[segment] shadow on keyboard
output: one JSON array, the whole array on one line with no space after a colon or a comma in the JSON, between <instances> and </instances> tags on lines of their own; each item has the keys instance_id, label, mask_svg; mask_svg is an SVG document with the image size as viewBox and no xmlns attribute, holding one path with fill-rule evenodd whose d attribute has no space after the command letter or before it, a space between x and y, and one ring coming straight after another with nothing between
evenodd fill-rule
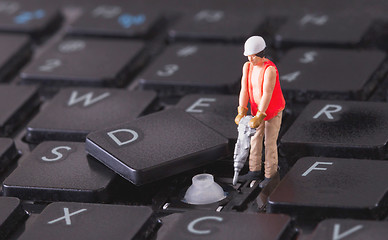
<instances>
[{"instance_id":1,"label":"shadow on keyboard","mask_svg":"<svg viewBox=\"0 0 388 240\"><path fill-rule=\"evenodd\" d=\"M87 1L9 0L0 2L0 227L0 239L263 239L267 240L352 239L386 239L388 232L388 60L388 4L386 0L356 1L292 1L258 0L224 1L141 0ZM278 66L281 87L286 100L278 141L279 163L278 172L266 186L260 186L260 180L240 181L233 185L233 153L238 134L234 119L237 113L241 83L241 68L247 60L243 53L244 41L252 35L262 35L267 41L266 56ZM222 187L223 197L205 204L189 204L185 196L194 176L204 173L211 174L217 186ZM241 175L247 173L249 169L247 162L241 170ZM192 187L207 188L207 184L198 182ZM212 195L214 190L207 190L205 195Z\"/></svg>"}]
</instances>

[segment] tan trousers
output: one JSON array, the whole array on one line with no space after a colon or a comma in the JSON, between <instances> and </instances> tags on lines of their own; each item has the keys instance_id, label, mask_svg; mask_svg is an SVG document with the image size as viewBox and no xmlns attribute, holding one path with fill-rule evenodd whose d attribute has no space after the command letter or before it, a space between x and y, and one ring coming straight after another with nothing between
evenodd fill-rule
<instances>
[{"instance_id":1,"label":"tan trousers","mask_svg":"<svg viewBox=\"0 0 388 240\"><path fill-rule=\"evenodd\" d=\"M265 150L265 177L270 178L277 172L278 164L278 157L277 142L278 134L280 129L282 118L282 110L277 115L268 121L263 121L257 129L255 135L251 139L251 145L249 161L249 171L260 171L262 162L262 155L263 137L265 136L264 140Z\"/></svg>"}]
</instances>

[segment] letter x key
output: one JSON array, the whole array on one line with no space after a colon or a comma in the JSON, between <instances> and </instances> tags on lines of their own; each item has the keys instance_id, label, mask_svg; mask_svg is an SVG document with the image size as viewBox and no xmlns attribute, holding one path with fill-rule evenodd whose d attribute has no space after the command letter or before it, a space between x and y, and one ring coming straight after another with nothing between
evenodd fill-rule
<instances>
[{"instance_id":1,"label":"letter x key","mask_svg":"<svg viewBox=\"0 0 388 240\"><path fill-rule=\"evenodd\" d=\"M19 239L55 239L59 240L74 239L113 239L117 240L132 239L149 239L149 235L158 224L156 220L153 216L152 208L140 206L131 206L104 204L76 203L74 202L56 202L48 205L41 213L36 216L36 220L23 232Z\"/></svg>"},{"instance_id":2,"label":"letter x key","mask_svg":"<svg viewBox=\"0 0 388 240\"><path fill-rule=\"evenodd\" d=\"M71 225L71 221L70 217L74 215L78 214L82 212L87 211L87 209L81 209L70 214L69 210L70 209L66 207L64 208L63 208L65 216L64 214L64 216L53 220L48 222L48 224L52 224L58 222L62 220L65 220L66 224L67 225Z\"/></svg>"}]
</instances>

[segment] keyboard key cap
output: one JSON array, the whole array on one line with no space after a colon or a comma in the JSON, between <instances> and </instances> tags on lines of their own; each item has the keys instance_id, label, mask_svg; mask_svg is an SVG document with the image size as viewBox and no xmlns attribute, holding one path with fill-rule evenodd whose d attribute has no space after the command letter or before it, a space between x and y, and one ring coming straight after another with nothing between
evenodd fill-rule
<instances>
[{"instance_id":1,"label":"keyboard key cap","mask_svg":"<svg viewBox=\"0 0 388 240\"><path fill-rule=\"evenodd\" d=\"M227 139L210 129L188 114L180 110L172 109L144 116L133 121L91 133L87 136L86 145L86 151L117 173L136 185L142 185L198 167L207 163L211 163L227 154Z\"/></svg>"},{"instance_id":2,"label":"keyboard key cap","mask_svg":"<svg viewBox=\"0 0 388 240\"><path fill-rule=\"evenodd\" d=\"M176 44L167 48L164 53L149 66L138 78L138 83L142 89L153 89L163 93L182 95L189 93L204 92L218 92L222 93L235 92L236 86L241 80L241 69L245 60L242 54L241 46L225 45L195 44Z\"/></svg>"},{"instance_id":3,"label":"keyboard key cap","mask_svg":"<svg viewBox=\"0 0 388 240\"><path fill-rule=\"evenodd\" d=\"M107 190L115 175L114 173L89 156L88 158L85 153L85 147L83 143L61 142L43 142L34 149L31 154L27 155L17 168L4 180L3 185L4 195L9 196L14 196L23 199L45 201L82 201L86 202L103 201L108 200L108 195Z\"/></svg>"},{"instance_id":4,"label":"keyboard key cap","mask_svg":"<svg viewBox=\"0 0 388 240\"><path fill-rule=\"evenodd\" d=\"M371 101L383 101L388 102L388 80L386 77L381 84L379 84L375 90L372 95L368 100Z\"/></svg>"},{"instance_id":5,"label":"keyboard key cap","mask_svg":"<svg viewBox=\"0 0 388 240\"><path fill-rule=\"evenodd\" d=\"M328 12L322 11L315 12L313 11L305 12L289 18L285 24L278 30L275 37L277 41L282 47L289 46L313 46L355 46L361 42L372 22L370 18L361 17L359 14L354 16L348 15L344 12L330 12L326 10Z\"/></svg>"},{"instance_id":6,"label":"keyboard key cap","mask_svg":"<svg viewBox=\"0 0 388 240\"><path fill-rule=\"evenodd\" d=\"M183 13L181 17L176 24L171 27L169 31L169 37L174 40L201 40L231 42L241 42L260 31L264 22L264 15L257 11L260 8L249 8L249 6L241 6L249 3L240 4L240 2L233 4L229 3L225 4L218 1L219 5L208 3L201 7L190 8L191 11Z\"/></svg>"},{"instance_id":7,"label":"keyboard key cap","mask_svg":"<svg viewBox=\"0 0 388 240\"><path fill-rule=\"evenodd\" d=\"M25 86L14 86L1 84L0 87L0 136L10 136L13 132L37 107L40 103L39 95L37 90L35 87Z\"/></svg>"},{"instance_id":8,"label":"keyboard key cap","mask_svg":"<svg viewBox=\"0 0 388 240\"><path fill-rule=\"evenodd\" d=\"M125 4L122 2L114 1L107 4L94 4L94 6L83 10L83 14L72 26L70 30L70 34L118 37L145 37L150 36L156 26L156 24L161 22L156 10L153 9L140 2L133 1L129 4Z\"/></svg>"},{"instance_id":9,"label":"keyboard key cap","mask_svg":"<svg viewBox=\"0 0 388 240\"><path fill-rule=\"evenodd\" d=\"M281 84L286 98L298 101L306 102L315 99L339 99L366 100L376 86L378 81L381 81L387 70L383 63L385 57L384 53L377 51L363 51L332 49L316 49L300 48L291 50L281 59L278 68L281 73L280 78Z\"/></svg>"},{"instance_id":10,"label":"keyboard key cap","mask_svg":"<svg viewBox=\"0 0 388 240\"><path fill-rule=\"evenodd\" d=\"M60 85L109 86L123 86L128 80L129 75L137 68L136 62L141 52L143 44L139 42L108 39L90 39L68 38L63 40L53 47L49 49L38 58L29 64L21 73L22 82L27 83L38 83L50 85Z\"/></svg>"},{"instance_id":11,"label":"keyboard key cap","mask_svg":"<svg viewBox=\"0 0 388 240\"><path fill-rule=\"evenodd\" d=\"M339 157L384 159L388 150L388 103L370 102L336 101L317 101L310 102L281 139L281 153L286 156L291 161L303 156L316 156Z\"/></svg>"},{"instance_id":12,"label":"keyboard key cap","mask_svg":"<svg viewBox=\"0 0 388 240\"><path fill-rule=\"evenodd\" d=\"M229 139L229 141L235 142L237 138L237 126L234 122L238 101L238 97L233 95L214 95L196 94L188 95L182 98L181 100L175 107L186 111L209 127L221 134Z\"/></svg>"},{"instance_id":13,"label":"keyboard key cap","mask_svg":"<svg viewBox=\"0 0 388 240\"><path fill-rule=\"evenodd\" d=\"M0 1L0 31L6 32L25 33L30 34L32 37L37 38L41 37L54 29L60 24L62 17L58 8L58 4L53 3L52 1L32 0L14 0L10 1Z\"/></svg>"},{"instance_id":14,"label":"keyboard key cap","mask_svg":"<svg viewBox=\"0 0 388 240\"><path fill-rule=\"evenodd\" d=\"M353 240L362 239L368 239L381 240L386 239L388 232L388 223L386 222L369 221L363 220L333 219L329 219L321 222L314 231L311 239L317 240L336 239L355 239Z\"/></svg>"},{"instance_id":15,"label":"keyboard key cap","mask_svg":"<svg viewBox=\"0 0 388 240\"><path fill-rule=\"evenodd\" d=\"M0 56L0 81L6 81L10 75L15 73L29 58L31 54L31 43L29 38L25 35L0 34L0 50L2 54ZM1 1L0 6L1 8Z\"/></svg>"},{"instance_id":16,"label":"keyboard key cap","mask_svg":"<svg viewBox=\"0 0 388 240\"><path fill-rule=\"evenodd\" d=\"M12 139L6 138L0 138L0 174L7 166L7 165L11 163L11 161L15 159L19 154Z\"/></svg>"},{"instance_id":17,"label":"keyboard key cap","mask_svg":"<svg viewBox=\"0 0 388 240\"><path fill-rule=\"evenodd\" d=\"M268 198L267 211L271 213L283 213L302 218L319 219L333 217L344 218L379 219L386 215L388 203L386 198L388 186L388 180L386 176L388 169L388 162L375 160L306 157L306 158L299 159Z\"/></svg>"},{"instance_id":18,"label":"keyboard key cap","mask_svg":"<svg viewBox=\"0 0 388 240\"><path fill-rule=\"evenodd\" d=\"M295 231L293 230L290 217L283 215L261 214L227 213L223 213L208 211L191 211L168 216L158 233L158 239L163 240L167 239L171 240L186 239L244 239L248 240L253 239L264 239L268 240L283 239L291 239Z\"/></svg>"},{"instance_id":19,"label":"keyboard key cap","mask_svg":"<svg viewBox=\"0 0 388 240\"><path fill-rule=\"evenodd\" d=\"M23 234L19 239L59 239L57 240L73 239L148 239L148 235L152 232L156 225L156 221L152 216L152 211L149 207L98 204L76 203L69 203L58 202L48 205L32 224Z\"/></svg>"},{"instance_id":20,"label":"keyboard key cap","mask_svg":"<svg viewBox=\"0 0 388 240\"><path fill-rule=\"evenodd\" d=\"M7 236L13 231L14 231L20 221L22 221L25 216L26 218L26 214L22 208L20 204L20 200L16 198L2 197L0 197L0 239L7 239Z\"/></svg>"},{"instance_id":21,"label":"keyboard key cap","mask_svg":"<svg viewBox=\"0 0 388 240\"><path fill-rule=\"evenodd\" d=\"M117 124L135 119L145 110L149 107L156 97L156 93L149 91L132 91L103 88L71 88L69 89L62 89L36 117L28 124L26 140L34 143L49 140L78 141L85 141L86 135L92 131L108 127Z\"/></svg>"}]
</instances>

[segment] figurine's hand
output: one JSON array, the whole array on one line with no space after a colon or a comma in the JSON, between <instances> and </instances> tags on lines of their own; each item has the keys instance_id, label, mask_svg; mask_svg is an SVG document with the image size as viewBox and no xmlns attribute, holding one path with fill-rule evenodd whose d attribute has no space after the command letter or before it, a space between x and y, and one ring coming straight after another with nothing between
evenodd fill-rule
<instances>
[{"instance_id":1,"label":"figurine's hand","mask_svg":"<svg viewBox=\"0 0 388 240\"><path fill-rule=\"evenodd\" d=\"M249 121L249 126L252 128L257 128L262 122L262 120L261 120L256 116Z\"/></svg>"},{"instance_id":2,"label":"figurine's hand","mask_svg":"<svg viewBox=\"0 0 388 240\"><path fill-rule=\"evenodd\" d=\"M235 119L235 123L238 125L241 120L244 116L245 115L238 114Z\"/></svg>"},{"instance_id":3,"label":"figurine's hand","mask_svg":"<svg viewBox=\"0 0 388 240\"><path fill-rule=\"evenodd\" d=\"M249 125L251 128L255 128L259 127L262 122L263 122L265 117L266 117L266 114L261 112L258 113L258 114L249 121Z\"/></svg>"},{"instance_id":4,"label":"figurine's hand","mask_svg":"<svg viewBox=\"0 0 388 240\"><path fill-rule=\"evenodd\" d=\"M235 119L235 123L238 125L241 119L246 116L248 109L245 107L240 106L236 109L238 110L238 114Z\"/></svg>"}]
</instances>

